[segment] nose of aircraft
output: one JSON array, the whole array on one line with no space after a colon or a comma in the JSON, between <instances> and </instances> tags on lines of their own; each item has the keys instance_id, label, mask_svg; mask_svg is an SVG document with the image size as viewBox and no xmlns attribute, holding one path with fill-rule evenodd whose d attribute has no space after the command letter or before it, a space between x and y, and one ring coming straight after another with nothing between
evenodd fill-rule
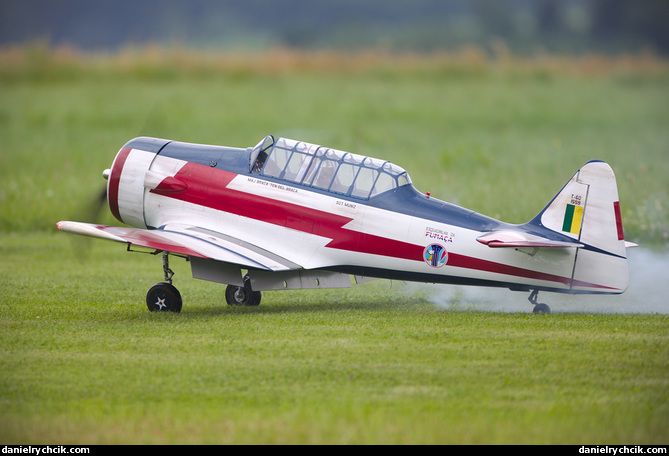
<instances>
[{"instance_id":1,"label":"nose of aircraft","mask_svg":"<svg viewBox=\"0 0 669 456\"><path fill-rule=\"evenodd\" d=\"M107 176L107 197L110 210L116 219L122 222L136 227L145 228L144 217L144 186L145 176L159 149L154 143L143 139L135 139L126 144L117 154L110 170L103 171L103 176ZM145 150L139 147L147 148L151 150Z\"/></svg>"}]
</instances>

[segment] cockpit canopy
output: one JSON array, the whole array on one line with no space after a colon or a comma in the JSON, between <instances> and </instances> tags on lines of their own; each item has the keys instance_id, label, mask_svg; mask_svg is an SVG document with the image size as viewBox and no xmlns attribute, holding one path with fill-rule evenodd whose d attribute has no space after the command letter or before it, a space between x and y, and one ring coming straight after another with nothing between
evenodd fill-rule
<instances>
[{"instance_id":1,"label":"cockpit canopy","mask_svg":"<svg viewBox=\"0 0 669 456\"><path fill-rule=\"evenodd\" d=\"M271 134L253 148L250 158L251 171L292 183L308 186L356 198L367 199L405 185L411 185L411 180L405 170L389 162L290 139L282 138L275 139Z\"/></svg>"}]
</instances>

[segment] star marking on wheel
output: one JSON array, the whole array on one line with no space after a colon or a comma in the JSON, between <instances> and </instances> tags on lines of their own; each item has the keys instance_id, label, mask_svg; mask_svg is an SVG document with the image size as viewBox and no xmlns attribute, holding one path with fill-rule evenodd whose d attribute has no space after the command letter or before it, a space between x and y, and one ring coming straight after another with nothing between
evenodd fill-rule
<instances>
[{"instance_id":1,"label":"star marking on wheel","mask_svg":"<svg viewBox=\"0 0 669 456\"><path fill-rule=\"evenodd\" d=\"M157 300L155 304L156 305L158 309L162 310L166 306L165 302L166 300L165 298L157 297Z\"/></svg>"}]
</instances>

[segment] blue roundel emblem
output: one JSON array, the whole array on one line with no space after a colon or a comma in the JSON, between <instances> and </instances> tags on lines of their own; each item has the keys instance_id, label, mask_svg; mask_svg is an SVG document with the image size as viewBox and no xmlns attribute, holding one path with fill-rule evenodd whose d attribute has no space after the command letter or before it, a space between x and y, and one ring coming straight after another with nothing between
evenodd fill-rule
<instances>
[{"instance_id":1,"label":"blue roundel emblem","mask_svg":"<svg viewBox=\"0 0 669 456\"><path fill-rule=\"evenodd\" d=\"M445 248L442 245L434 243L436 244L431 244L426 247L423 254L424 260L430 266L438 268L443 266L447 263L448 254Z\"/></svg>"}]
</instances>

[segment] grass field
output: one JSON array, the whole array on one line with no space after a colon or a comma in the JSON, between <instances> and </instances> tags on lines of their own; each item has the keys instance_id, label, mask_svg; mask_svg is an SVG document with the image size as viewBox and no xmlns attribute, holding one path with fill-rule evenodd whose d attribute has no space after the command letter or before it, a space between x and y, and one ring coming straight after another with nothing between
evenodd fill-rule
<instances>
[{"instance_id":1,"label":"grass field","mask_svg":"<svg viewBox=\"0 0 669 456\"><path fill-rule=\"evenodd\" d=\"M666 444L669 409L667 315L552 314L541 318L532 314L440 310L401 283L372 282L341 292L267 292L259 308L233 308L224 304L223 287L189 279L186 262L174 262L177 282L186 303L182 314L149 314L142 301L147 288L157 280L157 258L122 253L114 243L96 245L84 267L72 257L69 242L55 235L8 235L2 242L0 385L0 443L229 443L438 444L531 443Z\"/></svg>"},{"instance_id":2,"label":"grass field","mask_svg":"<svg viewBox=\"0 0 669 456\"><path fill-rule=\"evenodd\" d=\"M0 443L34 444L157 443L368 443L411 444L450 443L667 444L669 423L669 320L666 314L575 313L559 312L542 317L526 312L498 312L435 306L426 289L398 282L374 281L343 291L265 293L259 308L233 308L224 304L223 287L191 279L186 262L172 262L185 303L181 315L149 314L143 302L146 289L163 277L157 257L129 254L117 245L93 241L83 263L72 251L83 246L55 230L56 220L86 218L85 206L104 184L100 174L126 140L142 134L196 142L248 147L270 132L391 160L407 169L418 189L510 222L525 222L539 211L582 163L593 158L608 160L617 174L627 239L664 251L669 240L669 72L664 62L641 60L637 67L606 59L487 62L476 56L430 60L321 57L315 60L293 55L246 61L169 58L148 54L85 59L68 55L52 58L35 51L0 54ZM662 283L662 271L649 271L649 278ZM525 302L526 295L507 292Z\"/></svg>"}]
</instances>

